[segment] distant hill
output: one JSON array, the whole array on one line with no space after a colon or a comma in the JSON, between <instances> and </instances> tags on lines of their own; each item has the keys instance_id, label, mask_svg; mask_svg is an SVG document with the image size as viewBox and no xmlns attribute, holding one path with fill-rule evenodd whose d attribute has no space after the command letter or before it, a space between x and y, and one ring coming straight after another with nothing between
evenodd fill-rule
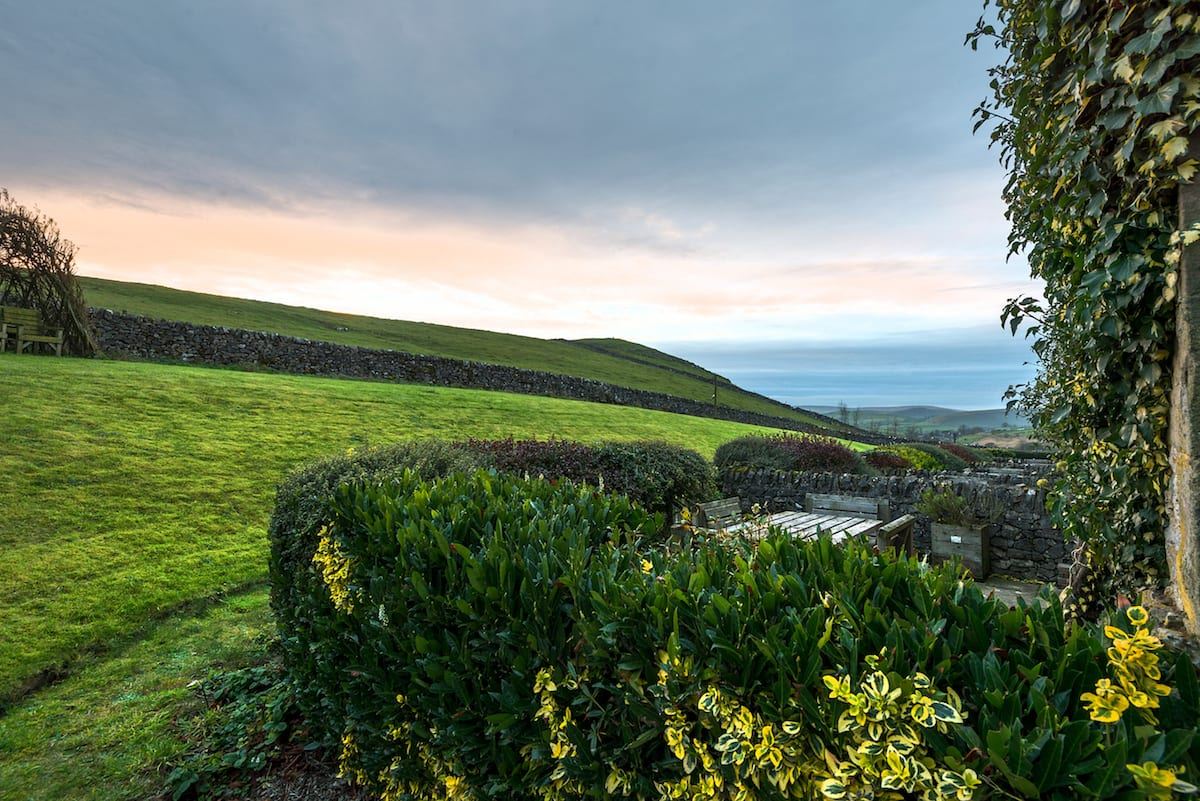
<instances>
[{"instance_id":1,"label":"distant hill","mask_svg":"<svg viewBox=\"0 0 1200 801\"><path fill-rule=\"evenodd\" d=\"M929 405L874 407L849 407L848 414L850 421L867 428L877 426L888 430L894 423L903 429L914 427L923 434L939 431L957 431L963 428L990 431L1028 428L1029 421L1017 413L1008 413L1005 409L959 410ZM811 406L814 411L841 419L840 406Z\"/></svg>"},{"instance_id":2,"label":"distant hill","mask_svg":"<svg viewBox=\"0 0 1200 801\"><path fill-rule=\"evenodd\" d=\"M712 401L715 389L718 405L791 419L844 434L849 428L835 421L748 391L694 363L640 344L619 339L551 340L429 323L386 319L186 291L155 285L80 277L88 305L168 320L254 330L370 348L378 348L512 366L584 378L701 401Z\"/></svg>"},{"instance_id":3,"label":"distant hill","mask_svg":"<svg viewBox=\"0 0 1200 801\"><path fill-rule=\"evenodd\" d=\"M914 405L912 406L869 407L848 407L852 411L857 411L864 415L919 421L928 419L939 415L959 413L958 410L943 407L926 405ZM830 415L838 414L841 407L837 406L813 406L811 410Z\"/></svg>"},{"instance_id":4,"label":"distant hill","mask_svg":"<svg viewBox=\"0 0 1200 801\"><path fill-rule=\"evenodd\" d=\"M1009 414L1003 409L992 409L988 410L964 411L952 411L945 414L936 415L924 421L931 425L979 427L993 430L1006 427L1015 428L1025 428L1029 426L1029 421L1021 415L1015 413Z\"/></svg>"}]
</instances>

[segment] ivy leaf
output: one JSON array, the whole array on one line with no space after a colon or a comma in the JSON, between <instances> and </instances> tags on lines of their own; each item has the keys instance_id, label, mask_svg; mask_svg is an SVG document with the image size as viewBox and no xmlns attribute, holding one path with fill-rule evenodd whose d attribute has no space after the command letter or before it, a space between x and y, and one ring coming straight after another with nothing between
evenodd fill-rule
<instances>
[{"instance_id":1,"label":"ivy leaf","mask_svg":"<svg viewBox=\"0 0 1200 801\"><path fill-rule=\"evenodd\" d=\"M1113 72L1116 77L1127 83L1133 83L1134 72L1130 58L1126 55L1117 60L1113 66Z\"/></svg>"},{"instance_id":2,"label":"ivy leaf","mask_svg":"<svg viewBox=\"0 0 1200 801\"><path fill-rule=\"evenodd\" d=\"M1130 41L1125 48L1125 53L1146 54L1157 48L1164 36L1172 28L1172 18L1168 13L1155 27Z\"/></svg>"},{"instance_id":3,"label":"ivy leaf","mask_svg":"<svg viewBox=\"0 0 1200 801\"><path fill-rule=\"evenodd\" d=\"M1196 55L1200 54L1200 35L1194 35L1189 37L1183 42L1176 45L1175 50L1175 56L1179 59L1189 59Z\"/></svg>"},{"instance_id":4,"label":"ivy leaf","mask_svg":"<svg viewBox=\"0 0 1200 801\"><path fill-rule=\"evenodd\" d=\"M1170 112L1173 99L1178 91L1180 84L1179 79L1174 79L1162 85L1141 100L1136 107L1138 113L1144 116L1152 114L1166 114Z\"/></svg>"},{"instance_id":5,"label":"ivy leaf","mask_svg":"<svg viewBox=\"0 0 1200 801\"><path fill-rule=\"evenodd\" d=\"M1188 143L1187 139L1181 136L1176 136L1163 145L1161 151L1163 156L1167 162L1172 162L1181 156L1187 153L1188 147Z\"/></svg>"},{"instance_id":6,"label":"ivy leaf","mask_svg":"<svg viewBox=\"0 0 1200 801\"><path fill-rule=\"evenodd\" d=\"M1123 255L1114 260L1110 268L1110 275L1112 280L1122 282L1128 280L1144 262L1143 257L1136 255Z\"/></svg>"},{"instance_id":7,"label":"ivy leaf","mask_svg":"<svg viewBox=\"0 0 1200 801\"><path fill-rule=\"evenodd\" d=\"M1160 81L1167 70L1177 62L1179 56L1173 52L1169 52L1150 63L1145 69L1142 76L1142 81L1148 84L1155 84Z\"/></svg>"},{"instance_id":8,"label":"ivy leaf","mask_svg":"<svg viewBox=\"0 0 1200 801\"><path fill-rule=\"evenodd\" d=\"M1157 141L1161 143L1169 137L1174 136L1183 126L1182 120L1175 118L1169 118L1160 121L1150 126L1148 130L1149 135Z\"/></svg>"},{"instance_id":9,"label":"ivy leaf","mask_svg":"<svg viewBox=\"0 0 1200 801\"><path fill-rule=\"evenodd\" d=\"M1128 124L1132 112L1127 108L1116 108L1099 115L1096 120L1098 125L1108 130L1116 130L1124 127Z\"/></svg>"}]
</instances>

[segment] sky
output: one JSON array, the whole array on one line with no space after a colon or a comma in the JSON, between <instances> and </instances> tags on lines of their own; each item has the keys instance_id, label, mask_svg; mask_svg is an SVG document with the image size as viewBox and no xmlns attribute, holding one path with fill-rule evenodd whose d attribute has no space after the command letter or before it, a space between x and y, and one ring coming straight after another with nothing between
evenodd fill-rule
<instances>
[{"instance_id":1,"label":"sky","mask_svg":"<svg viewBox=\"0 0 1200 801\"><path fill-rule=\"evenodd\" d=\"M1002 171L984 136L972 136L970 111L983 96L993 52L974 53L962 44L980 9L965 0L780 2L505 0L498 2L223 0L187 4L124 0L0 2L0 185L54 217L79 248L79 273L375 315L552 337L616 336L659 346L718 370L741 384L795 403L929 403L970 408L997 407L1004 388L1031 375L1028 350L1002 332L997 318L1005 298L1036 290L1021 259L1007 260Z\"/></svg>"}]
</instances>

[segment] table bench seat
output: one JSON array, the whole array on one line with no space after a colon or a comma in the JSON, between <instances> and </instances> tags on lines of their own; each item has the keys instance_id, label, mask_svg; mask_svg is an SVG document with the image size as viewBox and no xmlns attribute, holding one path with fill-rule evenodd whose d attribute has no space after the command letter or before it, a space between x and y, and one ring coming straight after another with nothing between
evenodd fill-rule
<instances>
[{"instance_id":1,"label":"table bench seat","mask_svg":"<svg viewBox=\"0 0 1200 801\"><path fill-rule=\"evenodd\" d=\"M772 528L781 530L795 538L810 539L822 533L829 534L837 544L851 536L873 538L878 548L897 548L912 553L912 534L916 519L910 514L891 521L886 501L848 496L810 494L806 502L807 510L774 513L763 519L744 520L740 500L736 496L698 505L694 523L700 528L736 533L751 539L762 539Z\"/></svg>"}]
</instances>

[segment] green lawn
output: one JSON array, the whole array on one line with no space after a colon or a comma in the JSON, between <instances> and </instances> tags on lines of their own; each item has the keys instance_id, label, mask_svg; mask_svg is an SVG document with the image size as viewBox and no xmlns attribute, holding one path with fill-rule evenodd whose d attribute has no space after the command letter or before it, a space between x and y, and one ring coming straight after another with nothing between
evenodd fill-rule
<instances>
[{"instance_id":1,"label":"green lawn","mask_svg":"<svg viewBox=\"0 0 1200 801\"><path fill-rule=\"evenodd\" d=\"M566 340L550 340L425 323L382 319L184 291L158 286L84 277L80 279L89 305L165 319L280 333L311 339L507 365L599 380L622 386L659 392L705 402L712 398L712 374L684 360L639 344L613 339L583 340L604 347L609 353L601 353ZM721 378L720 404L735 408L788 418L825 427L828 423L780 403L743 392ZM647 361L692 373L694 377L642 363Z\"/></svg>"},{"instance_id":2,"label":"green lawn","mask_svg":"<svg viewBox=\"0 0 1200 801\"><path fill-rule=\"evenodd\" d=\"M164 620L143 638L114 652L82 658L71 677L38 693L0 718L0 797L6 801L114 801L154 798L162 789L161 769L184 749L182 720L199 705L188 684L216 670L243 667L261 658L265 639L273 631L265 589L260 588L213 604L200 614L179 614Z\"/></svg>"},{"instance_id":3,"label":"green lawn","mask_svg":"<svg viewBox=\"0 0 1200 801\"><path fill-rule=\"evenodd\" d=\"M0 354L0 385L4 422L0 430L0 546L5 550L0 572L0 698L9 697L38 672L78 659L81 653L122 642L179 605L264 579L266 552L265 526L277 479L294 464L331 452L419 436L559 436L583 440L661 438L710 454L723 441L756 429L735 423L615 406L500 393L112 361L43 358Z\"/></svg>"}]
</instances>

